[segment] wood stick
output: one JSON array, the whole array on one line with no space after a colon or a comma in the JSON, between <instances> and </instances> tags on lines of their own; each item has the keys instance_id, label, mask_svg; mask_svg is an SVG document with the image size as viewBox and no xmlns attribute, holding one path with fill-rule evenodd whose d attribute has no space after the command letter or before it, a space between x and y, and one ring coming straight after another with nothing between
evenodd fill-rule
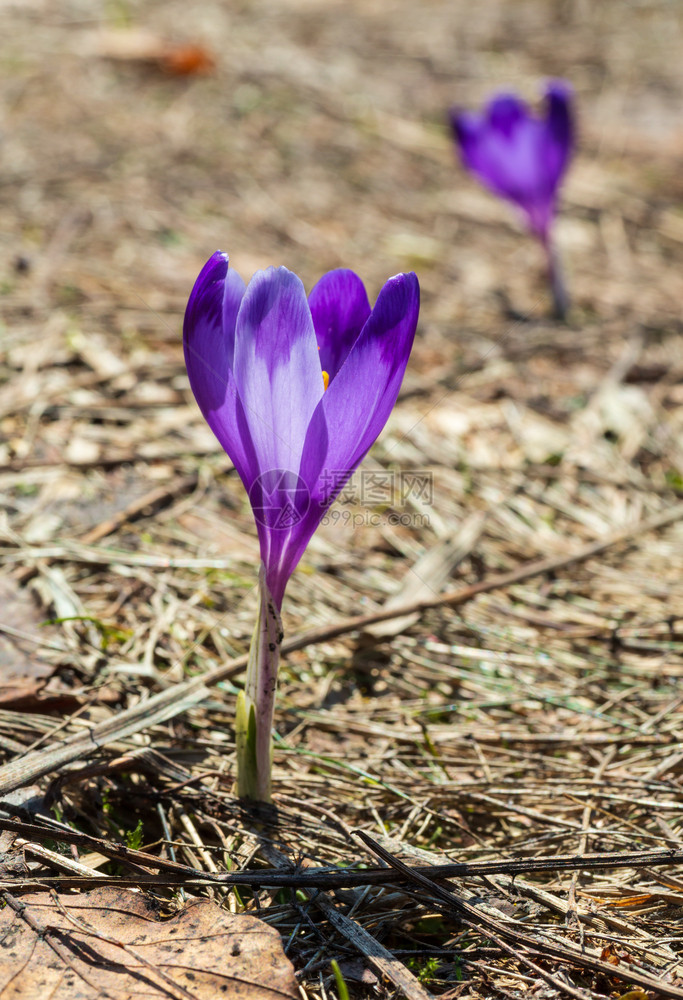
<instances>
[{"instance_id":1,"label":"wood stick","mask_svg":"<svg viewBox=\"0 0 683 1000\"><path fill-rule=\"evenodd\" d=\"M59 743L23 756L0 767L0 795L86 756L94 750L175 717L206 698L208 687L236 675L245 668L248 656L244 654L197 677L157 694L86 732L74 733ZM307 631L284 642L282 646L283 654L336 638L377 622L439 607L458 607L480 594L508 587L520 582L588 560L615 546L632 542L636 537L665 527L683 518L682 502L630 527L591 543L569 554L523 564L514 570L491 577L476 584L452 590L434 597L344 620L339 623Z\"/></svg>"},{"instance_id":2,"label":"wood stick","mask_svg":"<svg viewBox=\"0 0 683 1000\"><path fill-rule=\"evenodd\" d=\"M227 886L232 885L257 887L337 890L362 887L368 885L398 884L410 881L414 872L437 881L456 877L461 878L502 874L513 877L523 874L551 873L626 868L645 869L649 867L670 866L683 863L683 850L623 851L583 855L560 855L555 857L465 862L410 867L409 873L385 867L361 869L353 868L279 868L248 870L224 874L214 874L81 832L62 827L46 826L0 817L0 829L16 833L25 839L40 842L64 842L103 855L133 869L140 881L148 881L141 869L155 868L164 875L150 878L154 884L183 884L190 880ZM50 881L44 874L37 879L42 883Z\"/></svg>"},{"instance_id":3,"label":"wood stick","mask_svg":"<svg viewBox=\"0 0 683 1000\"><path fill-rule=\"evenodd\" d=\"M89 529L79 540L83 544L90 545L113 533L124 524L133 520L149 508L151 512L180 495L189 492L197 486L199 479L198 473L177 480L167 485L157 487L130 503L122 510ZM26 583L38 573L38 569L34 566L24 566L17 570L14 575L16 580L20 583Z\"/></svg>"},{"instance_id":4,"label":"wood stick","mask_svg":"<svg viewBox=\"0 0 683 1000\"><path fill-rule=\"evenodd\" d=\"M553 958L631 984L635 984L672 1000L683 1000L683 989L658 978L646 970L627 962L614 965L600 958L598 954L585 948L580 950L572 943L559 944L545 937L538 937L516 930L504 922L485 913L475 904L461 897L452 885L445 887L401 862L365 833L358 831L356 835L384 861L399 872L427 891L428 895L415 893L415 897L431 907L436 906L444 912L457 915L464 922L494 940L498 937L517 946L519 958L524 958L525 953L519 950L520 946L543 958Z\"/></svg>"}]
</instances>

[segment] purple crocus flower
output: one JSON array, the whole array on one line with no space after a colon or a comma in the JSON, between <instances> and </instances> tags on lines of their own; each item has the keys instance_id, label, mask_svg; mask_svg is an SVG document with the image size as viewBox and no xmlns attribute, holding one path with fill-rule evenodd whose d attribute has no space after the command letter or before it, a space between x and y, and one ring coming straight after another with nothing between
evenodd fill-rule
<instances>
[{"instance_id":1,"label":"purple crocus flower","mask_svg":"<svg viewBox=\"0 0 683 1000\"><path fill-rule=\"evenodd\" d=\"M419 285L413 272L389 278L371 309L362 280L351 270L333 270L322 277L307 299L301 279L282 266L255 273L248 286L228 267L228 255L218 251L207 261L190 295L184 322L184 352L191 387L202 413L232 461L246 488L254 511L263 563L259 620L252 645L244 699L238 706L238 791L247 797L267 799L270 793L270 735L279 643L282 639L279 615L285 587L323 515L378 436L396 401L414 338L419 308Z\"/></svg>"},{"instance_id":2,"label":"purple crocus flower","mask_svg":"<svg viewBox=\"0 0 683 1000\"><path fill-rule=\"evenodd\" d=\"M237 273L229 268L227 255L218 251L210 258L198 278L189 299L184 322L185 358L191 387L204 416L236 468L248 492L254 510L267 584L279 609L286 584L323 515L381 431L395 403L412 346L419 308L419 288L415 274L401 274L387 280L372 310L363 283L353 271L340 269L324 274L307 299L301 279L282 266L255 273L247 288Z\"/></svg>"},{"instance_id":3,"label":"purple crocus flower","mask_svg":"<svg viewBox=\"0 0 683 1000\"><path fill-rule=\"evenodd\" d=\"M493 192L515 204L520 210L531 232L538 237L546 250L557 312L564 315L568 305L552 243L552 226L557 204L559 186L568 166L574 143L574 130L570 87L565 81L552 81L546 88L546 113L542 118L533 115L526 103L513 94L502 94L495 96L482 113L463 112L453 108L450 113L450 121L465 167Z\"/></svg>"}]
</instances>

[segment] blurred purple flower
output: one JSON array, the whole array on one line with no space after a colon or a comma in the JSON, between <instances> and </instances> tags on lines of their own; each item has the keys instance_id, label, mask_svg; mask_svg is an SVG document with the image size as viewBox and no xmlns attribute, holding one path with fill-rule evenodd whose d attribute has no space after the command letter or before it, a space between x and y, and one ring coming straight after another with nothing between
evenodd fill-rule
<instances>
[{"instance_id":1,"label":"blurred purple flower","mask_svg":"<svg viewBox=\"0 0 683 1000\"><path fill-rule=\"evenodd\" d=\"M574 129L571 86L563 81L552 81L546 88L546 113L541 118L532 114L527 104L512 94L501 94L494 97L482 113L462 112L455 108L450 110L450 121L465 167L493 192L518 206L530 229L541 241L547 254L557 311L563 314L567 304L552 246L551 229L556 209L559 186L568 166L574 146Z\"/></svg>"},{"instance_id":2,"label":"blurred purple flower","mask_svg":"<svg viewBox=\"0 0 683 1000\"><path fill-rule=\"evenodd\" d=\"M288 580L320 520L381 431L395 403L412 346L419 310L419 287L415 274L400 274L387 280L371 310L363 283L353 271L341 269L324 274L307 299L301 279L282 266L255 273L247 288L237 273L228 267L228 255L218 252L211 257L199 276L189 299L184 322L185 359L193 393L209 425L231 459L246 488L254 510L267 583L279 609Z\"/></svg>"},{"instance_id":3,"label":"blurred purple flower","mask_svg":"<svg viewBox=\"0 0 683 1000\"><path fill-rule=\"evenodd\" d=\"M248 492L257 525L263 567L259 579L259 609L243 693L238 697L236 727L239 796L267 801L270 797L271 732L281 630L279 614L286 585L323 515L382 430L396 401L414 338L419 310L419 287L415 274L400 274L387 280L372 310L362 280L350 270L334 270L323 276L307 298L300 278L282 266L255 273L247 288L237 273L229 269L227 255L217 251L204 266L190 296L184 322L184 352L191 388L206 420L232 461Z\"/></svg>"},{"instance_id":4,"label":"blurred purple flower","mask_svg":"<svg viewBox=\"0 0 683 1000\"><path fill-rule=\"evenodd\" d=\"M544 118L535 117L524 102L511 93L495 96L482 114L450 110L451 122L464 165L495 193L515 203L522 210L532 231L541 239L546 239L554 215L558 188L569 162L573 145L573 129L570 86L562 81L553 81L546 90L547 112Z\"/></svg>"}]
</instances>

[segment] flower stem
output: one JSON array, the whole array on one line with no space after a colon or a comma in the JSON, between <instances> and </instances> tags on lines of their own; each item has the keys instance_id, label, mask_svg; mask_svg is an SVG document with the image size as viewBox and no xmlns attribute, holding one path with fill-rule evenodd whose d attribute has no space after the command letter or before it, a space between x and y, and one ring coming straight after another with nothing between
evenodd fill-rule
<instances>
[{"instance_id":1,"label":"flower stem","mask_svg":"<svg viewBox=\"0 0 683 1000\"><path fill-rule=\"evenodd\" d=\"M281 644L283 636L280 615L265 580L265 573L262 565L259 576L259 605L257 619L251 643L244 690L238 694L236 720L237 775L237 793L239 797L264 802L271 802L272 729L277 675Z\"/></svg>"},{"instance_id":2,"label":"flower stem","mask_svg":"<svg viewBox=\"0 0 683 1000\"><path fill-rule=\"evenodd\" d=\"M564 278L563 271L559 255L555 243L548 234L542 240L546 258L549 282L553 300L553 314L556 319L565 322L570 306L570 301Z\"/></svg>"}]
</instances>

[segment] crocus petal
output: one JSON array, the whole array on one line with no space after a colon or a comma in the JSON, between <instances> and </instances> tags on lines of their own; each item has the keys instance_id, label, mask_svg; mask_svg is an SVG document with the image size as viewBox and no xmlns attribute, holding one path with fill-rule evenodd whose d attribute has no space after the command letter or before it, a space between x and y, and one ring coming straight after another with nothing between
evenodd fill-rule
<instances>
[{"instance_id":1,"label":"crocus petal","mask_svg":"<svg viewBox=\"0 0 683 1000\"><path fill-rule=\"evenodd\" d=\"M515 94L501 94L491 100L488 109L488 125L509 139L514 139L518 127L522 126L529 118L528 107Z\"/></svg>"},{"instance_id":2,"label":"crocus petal","mask_svg":"<svg viewBox=\"0 0 683 1000\"><path fill-rule=\"evenodd\" d=\"M312 483L316 473L316 481L310 492L316 501L325 504L343 487L345 471L350 475L382 430L396 401L414 338L419 310L419 285L415 273L408 273L390 278L382 289L371 314L348 356L321 401L313 417L306 444L301 474L303 479ZM322 447L326 437L326 453L322 455Z\"/></svg>"},{"instance_id":3,"label":"crocus petal","mask_svg":"<svg viewBox=\"0 0 683 1000\"><path fill-rule=\"evenodd\" d=\"M568 165L574 142L574 127L571 108L572 89L565 81L552 81L546 89L547 112L546 125L547 139L547 167L551 185L555 188L559 183Z\"/></svg>"},{"instance_id":4,"label":"crocus petal","mask_svg":"<svg viewBox=\"0 0 683 1000\"><path fill-rule=\"evenodd\" d=\"M252 443L262 473L277 469L298 472L310 419L324 391L314 328L303 285L299 278L284 267L257 272L252 278L241 303L237 318L233 370L238 393L242 403Z\"/></svg>"},{"instance_id":5,"label":"crocus petal","mask_svg":"<svg viewBox=\"0 0 683 1000\"><path fill-rule=\"evenodd\" d=\"M538 124L530 119L525 106L513 95L500 95L490 103L486 117L471 115L462 115L458 124L458 135L462 136L461 148L464 164L485 184L498 194L525 205L534 194L542 177L543 162L539 163Z\"/></svg>"},{"instance_id":6,"label":"crocus petal","mask_svg":"<svg viewBox=\"0 0 683 1000\"><path fill-rule=\"evenodd\" d=\"M356 341L371 311L363 281L352 271L347 269L337 269L327 273L315 285L308 298L320 354L320 366L333 379Z\"/></svg>"},{"instance_id":7,"label":"crocus petal","mask_svg":"<svg viewBox=\"0 0 683 1000\"><path fill-rule=\"evenodd\" d=\"M247 484L258 472L248 436L243 435L244 418L232 371L236 315L245 290L244 282L236 272L228 268L228 255L218 251L207 261L192 290L185 315L183 336L185 360L191 387L202 413L222 446L233 462L243 481Z\"/></svg>"},{"instance_id":8,"label":"crocus petal","mask_svg":"<svg viewBox=\"0 0 683 1000\"><path fill-rule=\"evenodd\" d=\"M302 457L299 481L307 484L310 498L308 509L300 508L300 518L285 532L268 532L266 565L268 585L278 606L287 583L325 512L380 433L396 401L414 338L419 308L419 284L413 273L395 276L386 283L363 329L312 416Z\"/></svg>"}]
</instances>

